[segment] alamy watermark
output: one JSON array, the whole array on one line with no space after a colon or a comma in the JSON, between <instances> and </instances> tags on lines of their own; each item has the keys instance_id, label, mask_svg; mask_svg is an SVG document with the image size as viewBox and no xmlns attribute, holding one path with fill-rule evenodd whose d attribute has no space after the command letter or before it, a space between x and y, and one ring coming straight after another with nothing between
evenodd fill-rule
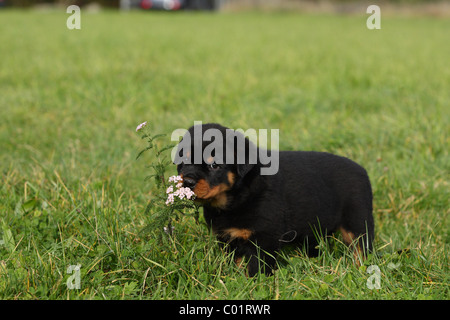
<instances>
[{"instance_id":1,"label":"alamy watermark","mask_svg":"<svg viewBox=\"0 0 450 320\"><path fill-rule=\"evenodd\" d=\"M69 30L77 29L81 29L81 10L79 6L75 5L70 5L69 7L68 5L66 12L68 13L72 13L68 18L66 22L66 25Z\"/></svg>"},{"instance_id":2,"label":"alamy watermark","mask_svg":"<svg viewBox=\"0 0 450 320\"><path fill-rule=\"evenodd\" d=\"M78 289L82 288L81 287L81 270L80 272L81 266L82 265L78 264L76 265L71 265L67 268L67 272L68 274L72 274L68 279L66 283L69 290Z\"/></svg>"},{"instance_id":3,"label":"alamy watermark","mask_svg":"<svg viewBox=\"0 0 450 320\"><path fill-rule=\"evenodd\" d=\"M376 289L380 289L381 287L381 272L380 268L376 265L370 265L367 269L367 273L372 274L367 280L366 284L367 288L371 290Z\"/></svg>"},{"instance_id":4,"label":"alamy watermark","mask_svg":"<svg viewBox=\"0 0 450 320\"><path fill-rule=\"evenodd\" d=\"M366 25L369 30L381 29L381 8L377 5L371 5L367 7L366 12L367 14L371 14L366 21ZM79 6L75 5L71 5L67 7L66 12L72 14L67 18L66 25L69 30L75 30L73 29L81 30L81 10Z\"/></svg>"},{"instance_id":5,"label":"alamy watermark","mask_svg":"<svg viewBox=\"0 0 450 320\"><path fill-rule=\"evenodd\" d=\"M367 288L371 290L375 289L377 290L381 288L381 271L378 265L370 265L367 269L367 273L372 275L367 278L366 284ZM396 264L395 264L391 262L386 266L391 270L397 269L401 266L400 262Z\"/></svg>"},{"instance_id":6,"label":"alamy watermark","mask_svg":"<svg viewBox=\"0 0 450 320\"><path fill-rule=\"evenodd\" d=\"M371 5L367 8L366 12L367 14L372 13L368 18L366 22L366 25L369 30L377 29L381 29L381 10L379 6L375 5Z\"/></svg>"}]
</instances>

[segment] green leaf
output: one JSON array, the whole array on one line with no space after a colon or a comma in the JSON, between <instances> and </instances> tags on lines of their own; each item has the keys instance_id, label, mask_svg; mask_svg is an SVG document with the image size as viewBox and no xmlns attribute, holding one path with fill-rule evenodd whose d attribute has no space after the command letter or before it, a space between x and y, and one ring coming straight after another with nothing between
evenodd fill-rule
<instances>
[{"instance_id":1,"label":"green leaf","mask_svg":"<svg viewBox=\"0 0 450 320\"><path fill-rule=\"evenodd\" d=\"M28 212L35 208L37 206L38 202L36 199L31 199L22 204L22 207L25 212Z\"/></svg>"},{"instance_id":2,"label":"green leaf","mask_svg":"<svg viewBox=\"0 0 450 320\"><path fill-rule=\"evenodd\" d=\"M124 287L124 291L123 291L125 295L130 295L135 292L138 288L138 284L137 281L133 281L125 283Z\"/></svg>"},{"instance_id":3,"label":"green leaf","mask_svg":"<svg viewBox=\"0 0 450 320\"><path fill-rule=\"evenodd\" d=\"M167 150L172 149L177 145L174 144L170 144L172 145L168 145L159 150L159 152L157 154L158 156L163 153L163 152Z\"/></svg>"},{"instance_id":4,"label":"green leaf","mask_svg":"<svg viewBox=\"0 0 450 320\"><path fill-rule=\"evenodd\" d=\"M157 134L155 135L150 139L153 140L160 137L166 136L166 134Z\"/></svg>"},{"instance_id":5,"label":"green leaf","mask_svg":"<svg viewBox=\"0 0 450 320\"><path fill-rule=\"evenodd\" d=\"M327 284L323 283L322 283L319 288L318 290L321 295L325 294L327 291L329 287Z\"/></svg>"},{"instance_id":6,"label":"green leaf","mask_svg":"<svg viewBox=\"0 0 450 320\"><path fill-rule=\"evenodd\" d=\"M158 175L154 174L152 174L147 176L144 178L144 181L147 181L152 178Z\"/></svg>"},{"instance_id":7,"label":"green leaf","mask_svg":"<svg viewBox=\"0 0 450 320\"><path fill-rule=\"evenodd\" d=\"M329 282L329 283L333 282L334 278L334 275L330 274L329 274L325 276L324 279L325 282Z\"/></svg>"},{"instance_id":8,"label":"green leaf","mask_svg":"<svg viewBox=\"0 0 450 320\"><path fill-rule=\"evenodd\" d=\"M15 216L17 217L21 217L22 216L24 212L23 211L22 204L22 200L20 199L16 204L14 211Z\"/></svg>"},{"instance_id":9,"label":"green leaf","mask_svg":"<svg viewBox=\"0 0 450 320\"><path fill-rule=\"evenodd\" d=\"M147 147L146 148L139 152L139 153L136 158L136 160L138 160L142 154L152 148L153 147L152 145Z\"/></svg>"},{"instance_id":10,"label":"green leaf","mask_svg":"<svg viewBox=\"0 0 450 320\"><path fill-rule=\"evenodd\" d=\"M7 250L11 253L14 251L16 245L15 244L14 238L11 231L8 227L6 223L3 220L2 224L3 238L0 243L5 246Z\"/></svg>"},{"instance_id":11,"label":"green leaf","mask_svg":"<svg viewBox=\"0 0 450 320\"><path fill-rule=\"evenodd\" d=\"M154 261L147 258L142 255L141 256L144 260L153 264L167 271L167 269L162 265Z\"/></svg>"}]
</instances>

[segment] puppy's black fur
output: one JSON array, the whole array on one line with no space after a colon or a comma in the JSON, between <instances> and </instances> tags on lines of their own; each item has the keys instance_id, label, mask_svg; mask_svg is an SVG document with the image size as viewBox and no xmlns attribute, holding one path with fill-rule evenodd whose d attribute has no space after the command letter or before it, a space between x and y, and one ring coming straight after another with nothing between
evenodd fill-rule
<instances>
[{"instance_id":1,"label":"puppy's black fur","mask_svg":"<svg viewBox=\"0 0 450 320\"><path fill-rule=\"evenodd\" d=\"M198 201L203 203L205 220L219 239L235 252L235 259L238 264L244 257L248 262L248 275L253 276L260 270L269 274L274 266L277 252L286 244L306 245L307 252L312 256L317 254L317 236L324 236L340 231L345 242L363 253L371 250L374 236L374 224L372 214L372 193L369 178L364 168L347 158L323 152L279 151L279 171L274 175L261 175L260 170L263 165L258 157L256 165L247 162L242 164L217 164L217 159L211 158L201 164L189 164L187 160L177 166L178 172L184 179L184 184L193 189ZM192 140L191 149L185 154L178 154L183 160L193 159L195 150L194 145L200 142ZM202 124L201 132L211 128L218 129L226 137L226 128L217 124ZM202 151L212 142L202 141ZM246 151L253 144L245 138ZM194 127L190 127L187 134L193 135ZM237 151L235 147L233 157L236 161Z\"/></svg>"}]
</instances>

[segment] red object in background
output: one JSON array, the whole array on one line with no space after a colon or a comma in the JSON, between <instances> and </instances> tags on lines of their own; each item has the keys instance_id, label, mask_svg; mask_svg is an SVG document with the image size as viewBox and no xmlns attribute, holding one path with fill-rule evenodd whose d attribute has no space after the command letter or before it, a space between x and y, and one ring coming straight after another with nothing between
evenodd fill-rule
<instances>
[{"instance_id":1,"label":"red object in background","mask_svg":"<svg viewBox=\"0 0 450 320\"><path fill-rule=\"evenodd\" d=\"M152 7L152 3L151 0L142 0L141 3L141 7L144 9L150 9Z\"/></svg>"},{"instance_id":2,"label":"red object in background","mask_svg":"<svg viewBox=\"0 0 450 320\"><path fill-rule=\"evenodd\" d=\"M180 9L181 5L182 4L178 1L176 0L174 1L174 5L172 9L172 10L176 10Z\"/></svg>"}]
</instances>

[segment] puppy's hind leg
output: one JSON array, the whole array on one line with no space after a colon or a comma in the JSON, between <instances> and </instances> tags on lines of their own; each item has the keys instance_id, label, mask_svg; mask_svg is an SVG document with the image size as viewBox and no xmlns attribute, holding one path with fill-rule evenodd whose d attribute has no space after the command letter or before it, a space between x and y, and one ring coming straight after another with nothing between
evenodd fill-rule
<instances>
[{"instance_id":1,"label":"puppy's hind leg","mask_svg":"<svg viewBox=\"0 0 450 320\"><path fill-rule=\"evenodd\" d=\"M355 257L355 261L359 264L362 262L360 258L364 259L373 249L374 231L374 225L372 213L372 207L371 203L363 203L354 201L352 205L347 206L344 210L344 215L339 229L342 235L344 243L352 249Z\"/></svg>"},{"instance_id":2,"label":"puppy's hind leg","mask_svg":"<svg viewBox=\"0 0 450 320\"><path fill-rule=\"evenodd\" d=\"M352 228L348 228L340 225L339 231L341 232L344 243L352 250L355 261L357 265L361 265L362 260L366 258L368 253L372 252L373 243L372 245L373 239L373 228L371 233L368 229L365 233L359 232L352 232Z\"/></svg>"}]
</instances>

